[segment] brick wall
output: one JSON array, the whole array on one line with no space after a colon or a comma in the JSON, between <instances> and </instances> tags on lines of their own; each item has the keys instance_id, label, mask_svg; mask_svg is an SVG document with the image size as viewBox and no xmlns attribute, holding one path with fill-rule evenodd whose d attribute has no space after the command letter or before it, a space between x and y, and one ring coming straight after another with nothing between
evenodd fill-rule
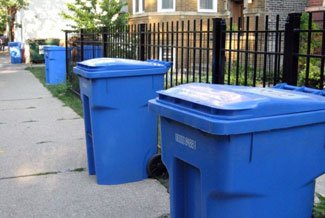
<instances>
[{"instance_id":1,"label":"brick wall","mask_svg":"<svg viewBox=\"0 0 325 218\"><path fill-rule=\"evenodd\" d=\"M256 14L263 14L265 12L266 2L264 1L273 1L271 0L253 0L252 3L245 5L244 15L245 13L245 15Z\"/></svg>"},{"instance_id":2,"label":"brick wall","mask_svg":"<svg viewBox=\"0 0 325 218\"><path fill-rule=\"evenodd\" d=\"M286 21L287 16L289 13L298 12L303 12L307 6L307 0L268 0L266 3L266 12L270 17L270 25L271 27L275 25L275 17L276 15L280 15L280 29L285 27L284 26Z\"/></svg>"},{"instance_id":3,"label":"brick wall","mask_svg":"<svg viewBox=\"0 0 325 218\"><path fill-rule=\"evenodd\" d=\"M199 19L203 19L205 21L209 18L213 18L217 16L208 16L197 13L198 14L194 16L192 15L163 15L145 16L141 16L133 17L129 18L129 24L133 24L148 23L170 22L172 22L176 23L177 21L181 22L184 20L186 23L189 19L192 22L194 19L197 20L197 24L199 21Z\"/></svg>"},{"instance_id":4,"label":"brick wall","mask_svg":"<svg viewBox=\"0 0 325 218\"><path fill-rule=\"evenodd\" d=\"M133 15L133 11L132 0L128 0L128 5L130 13L130 23L156 22L160 22L170 20L195 19L205 18L210 17L227 17L232 14L224 10L225 9L224 5L226 1L224 0L218 0L218 9L217 13L201 13L197 12L197 0L176 0L176 12L165 12L161 13L157 12L157 4L158 0L145 0L145 4L144 8L145 14ZM280 29L284 28L286 20L288 14L292 12L303 12L307 6L307 0L253 0L252 3L245 5L244 14L246 16L253 16L257 15L261 16L261 21L264 14L269 15L270 21L269 23L270 29L273 29L275 25L275 19L276 15L280 15L281 20L280 23ZM316 2L322 4L322 0L308 0L316 4ZM251 25L253 28L254 22L252 19Z\"/></svg>"},{"instance_id":5,"label":"brick wall","mask_svg":"<svg viewBox=\"0 0 325 218\"><path fill-rule=\"evenodd\" d=\"M308 0L308 7L316 7L324 5L323 4L323 0Z\"/></svg>"},{"instance_id":6,"label":"brick wall","mask_svg":"<svg viewBox=\"0 0 325 218\"><path fill-rule=\"evenodd\" d=\"M198 8L198 5L197 0L176 0L176 11L189 12L197 12ZM145 4L144 7L145 13L148 12L157 12L157 4L158 0L145 0ZM222 12L224 7L224 0L218 0L218 12ZM128 0L128 9L131 15L133 14L133 0Z\"/></svg>"},{"instance_id":7,"label":"brick wall","mask_svg":"<svg viewBox=\"0 0 325 218\"><path fill-rule=\"evenodd\" d=\"M215 17L224 12L224 0L218 0L218 12L210 13L206 13L198 12L198 5L197 0L176 0L176 12L157 12L157 6L158 0L145 0L144 13L142 14L133 14L133 0L128 0L128 7L130 15L129 22L131 24L153 22L157 23L155 22L175 21L199 19L204 19L211 18Z\"/></svg>"}]
</instances>

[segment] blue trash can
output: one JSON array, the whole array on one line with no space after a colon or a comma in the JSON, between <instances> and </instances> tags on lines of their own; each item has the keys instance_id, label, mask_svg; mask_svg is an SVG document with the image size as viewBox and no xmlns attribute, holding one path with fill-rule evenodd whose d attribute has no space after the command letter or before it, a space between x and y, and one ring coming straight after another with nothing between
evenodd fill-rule
<instances>
[{"instance_id":1,"label":"blue trash can","mask_svg":"<svg viewBox=\"0 0 325 218\"><path fill-rule=\"evenodd\" d=\"M87 60L95 58L102 58L103 56L103 48L102 46L90 45L84 45L84 56L83 60Z\"/></svg>"},{"instance_id":2,"label":"blue trash can","mask_svg":"<svg viewBox=\"0 0 325 218\"><path fill-rule=\"evenodd\" d=\"M159 98L149 101L149 109L161 115L162 146L162 158L170 174L171 218L187 217L204 218L218 217L225 218L307 218L311 217L314 197L315 179L325 173L325 98L322 93L305 88L290 90L292 86L282 85L272 88L259 88L202 84L195 83L183 85L159 92Z\"/></svg>"},{"instance_id":3,"label":"blue trash can","mask_svg":"<svg viewBox=\"0 0 325 218\"><path fill-rule=\"evenodd\" d=\"M157 120L156 116L148 112L147 104L148 100L156 96L156 91L162 89L164 84L164 75L168 70L170 66L164 62L147 62L122 59L100 58L85 61L78 63L74 71L79 77L81 97L83 104L89 175L96 174L97 184L118 184L136 181L147 178L146 166L149 159L156 153L157 141L156 133L157 127Z\"/></svg>"},{"instance_id":4,"label":"blue trash can","mask_svg":"<svg viewBox=\"0 0 325 218\"><path fill-rule=\"evenodd\" d=\"M10 56L11 62L13 64L18 64L22 63L22 53L21 48L22 44L19 42L10 42L8 43Z\"/></svg>"},{"instance_id":5,"label":"blue trash can","mask_svg":"<svg viewBox=\"0 0 325 218\"><path fill-rule=\"evenodd\" d=\"M50 46L44 46L44 52L45 64L46 68L45 71L46 83L51 85L55 85L65 83L66 79L66 49L67 48L58 46L52 45L54 46L48 45Z\"/></svg>"}]
</instances>

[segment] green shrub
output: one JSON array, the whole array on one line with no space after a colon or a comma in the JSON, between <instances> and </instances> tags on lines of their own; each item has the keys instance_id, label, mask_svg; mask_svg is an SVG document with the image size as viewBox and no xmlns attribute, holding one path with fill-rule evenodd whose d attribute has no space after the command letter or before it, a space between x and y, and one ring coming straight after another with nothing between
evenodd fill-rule
<instances>
[{"instance_id":1,"label":"green shrub","mask_svg":"<svg viewBox=\"0 0 325 218\"><path fill-rule=\"evenodd\" d=\"M324 218L325 216L325 197L317 193L316 194L317 198L319 199L319 203L317 203L315 204L313 214L314 218Z\"/></svg>"},{"instance_id":2,"label":"green shrub","mask_svg":"<svg viewBox=\"0 0 325 218\"><path fill-rule=\"evenodd\" d=\"M298 75L298 85L301 86L307 85L305 86L312 87L321 89L323 88L325 84L321 85L319 81L320 81L321 74L320 67L320 63L310 63L309 70L309 77L307 82L305 85L306 74L306 64L304 65L302 71L301 69Z\"/></svg>"},{"instance_id":3,"label":"green shrub","mask_svg":"<svg viewBox=\"0 0 325 218\"><path fill-rule=\"evenodd\" d=\"M321 62L320 58L310 58L309 61L310 65L309 70L309 77L307 82L305 84L306 76L306 69L307 57L300 57L298 64L298 85L305 85L309 87L320 88L324 88L319 84L320 78L320 70ZM310 54L320 54L321 42L322 33L319 32L311 34L310 49ZM308 33L303 31L300 35L300 47L299 54L307 54L308 40ZM300 29L305 30L309 29L309 13L302 13L301 20ZM315 22L312 22L311 27L312 30L321 30Z\"/></svg>"},{"instance_id":4,"label":"green shrub","mask_svg":"<svg viewBox=\"0 0 325 218\"><path fill-rule=\"evenodd\" d=\"M245 66L243 65L239 65L238 70L238 83L236 83L237 79L237 69L236 64L237 63L233 62L233 66L230 71L230 72L227 71L229 70L225 70L225 83L229 83L228 82L229 73L230 73L230 79L229 84L233 85L237 84L238 85L245 85ZM247 68L247 85L249 86L253 86L254 84L254 69L250 64ZM263 83L263 71L260 69L256 69L256 74L255 85L260 87ZM274 72L271 72L267 71L265 76L265 81L268 85L268 83L273 83Z\"/></svg>"},{"instance_id":5,"label":"green shrub","mask_svg":"<svg viewBox=\"0 0 325 218\"><path fill-rule=\"evenodd\" d=\"M310 43L310 50L311 54L316 53L319 49L321 46L321 38L322 34L320 33L312 33L312 39ZM308 34L307 32L304 32L300 33L300 51L298 51L302 54L306 54L307 53L308 39ZM307 13L302 13L300 25L300 29L304 30L308 30L309 28L309 14ZM320 30L319 26L314 22L312 22L311 27L312 30Z\"/></svg>"}]
</instances>

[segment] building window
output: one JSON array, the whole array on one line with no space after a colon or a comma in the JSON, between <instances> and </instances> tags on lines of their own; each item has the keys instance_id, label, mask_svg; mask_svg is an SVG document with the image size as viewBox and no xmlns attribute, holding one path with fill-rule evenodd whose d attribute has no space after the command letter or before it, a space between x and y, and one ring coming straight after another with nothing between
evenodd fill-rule
<instances>
[{"instance_id":1,"label":"building window","mask_svg":"<svg viewBox=\"0 0 325 218\"><path fill-rule=\"evenodd\" d=\"M158 12L162 12L175 11L175 0L158 0Z\"/></svg>"},{"instance_id":2,"label":"building window","mask_svg":"<svg viewBox=\"0 0 325 218\"><path fill-rule=\"evenodd\" d=\"M133 0L133 13L135 14L139 13L143 13L144 11L144 0Z\"/></svg>"},{"instance_id":3,"label":"building window","mask_svg":"<svg viewBox=\"0 0 325 218\"><path fill-rule=\"evenodd\" d=\"M198 0L198 11L201 12L216 12L217 10L217 1L215 0Z\"/></svg>"}]
</instances>

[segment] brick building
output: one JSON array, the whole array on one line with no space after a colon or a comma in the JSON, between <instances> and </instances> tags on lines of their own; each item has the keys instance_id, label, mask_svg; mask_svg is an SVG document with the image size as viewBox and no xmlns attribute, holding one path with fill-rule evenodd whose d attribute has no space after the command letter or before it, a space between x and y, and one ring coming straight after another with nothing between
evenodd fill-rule
<instances>
[{"instance_id":1,"label":"brick building","mask_svg":"<svg viewBox=\"0 0 325 218\"><path fill-rule=\"evenodd\" d=\"M325 9L325 1L323 0L308 0L308 4L306 10L307 11L321 11Z\"/></svg>"},{"instance_id":2,"label":"brick building","mask_svg":"<svg viewBox=\"0 0 325 218\"><path fill-rule=\"evenodd\" d=\"M282 19L281 25L283 25L288 13L293 12L303 12L307 6L307 0L216 0L142 0L128 0L128 8L130 15L130 24L141 23L182 20L203 18L220 17L228 18L233 17L235 21L242 16L255 16L257 15L262 16L266 14L270 15L271 18L279 14ZM322 0L309 0L313 2L318 2Z\"/></svg>"},{"instance_id":3,"label":"brick building","mask_svg":"<svg viewBox=\"0 0 325 218\"><path fill-rule=\"evenodd\" d=\"M224 1L218 1L208 0L204 1L190 0L184 1L186 0L129 0L128 4L130 16L130 23L142 23L179 20L184 20L196 18L216 17L222 7L223 7ZM207 3L201 6L200 2L204 2Z\"/></svg>"},{"instance_id":4,"label":"brick building","mask_svg":"<svg viewBox=\"0 0 325 218\"><path fill-rule=\"evenodd\" d=\"M321 25L322 25L323 17L323 13L319 12L319 13L316 12L321 11L325 11L325 0L308 0L308 4L306 8L306 11L309 12L314 12L313 15L313 20Z\"/></svg>"}]
</instances>

